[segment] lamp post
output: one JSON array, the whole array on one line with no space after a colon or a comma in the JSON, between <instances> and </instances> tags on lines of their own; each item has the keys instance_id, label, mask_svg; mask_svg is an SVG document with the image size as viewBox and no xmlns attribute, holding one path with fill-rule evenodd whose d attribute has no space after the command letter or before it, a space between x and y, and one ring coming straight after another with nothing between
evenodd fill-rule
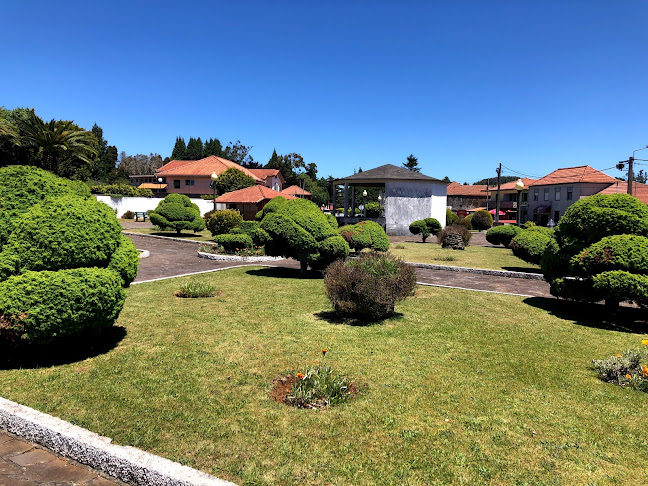
<instances>
[{"instance_id":1,"label":"lamp post","mask_svg":"<svg viewBox=\"0 0 648 486\"><path fill-rule=\"evenodd\" d=\"M381 204L382 198L380 194L378 195L379 211L378 217L381 217L382 211Z\"/></svg>"},{"instance_id":2,"label":"lamp post","mask_svg":"<svg viewBox=\"0 0 648 486\"><path fill-rule=\"evenodd\" d=\"M522 180L520 179L516 182L515 187L517 191L517 213L516 215L517 225L519 228L521 221L521 193L524 188L524 184Z\"/></svg>"},{"instance_id":3,"label":"lamp post","mask_svg":"<svg viewBox=\"0 0 648 486\"><path fill-rule=\"evenodd\" d=\"M214 212L216 209L216 191L217 193L216 186L216 182L218 178L218 176L215 171L211 174L211 179L210 186L213 190L213 194L214 202L213 200L214 208Z\"/></svg>"},{"instance_id":4,"label":"lamp post","mask_svg":"<svg viewBox=\"0 0 648 486\"><path fill-rule=\"evenodd\" d=\"M367 194L368 194L366 189L364 189L362 194L363 196L363 210L364 216L366 219L366 202Z\"/></svg>"},{"instance_id":5,"label":"lamp post","mask_svg":"<svg viewBox=\"0 0 648 486\"><path fill-rule=\"evenodd\" d=\"M628 170L628 182L627 193L631 195L632 195L632 184L634 177L633 169L633 165L635 158L634 156L636 152L641 150L648 149L648 146L638 149L634 150L633 153L632 157L630 157L628 161L629 165Z\"/></svg>"},{"instance_id":6,"label":"lamp post","mask_svg":"<svg viewBox=\"0 0 648 486\"><path fill-rule=\"evenodd\" d=\"M162 189L162 183L163 179L161 177L157 177L159 178L157 179L159 184L159 192L161 195Z\"/></svg>"}]
</instances>

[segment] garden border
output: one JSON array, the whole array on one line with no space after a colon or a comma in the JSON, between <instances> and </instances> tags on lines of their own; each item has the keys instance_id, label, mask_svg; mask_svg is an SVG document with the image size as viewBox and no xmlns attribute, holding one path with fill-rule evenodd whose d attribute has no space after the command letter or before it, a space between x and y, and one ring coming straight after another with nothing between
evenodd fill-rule
<instances>
[{"instance_id":1,"label":"garden border","mask_svg":"<svg viewBox=\"0 0 648 486\"><path fill-rule=\"evenodd\" d=\"M144 486L236 486L235 484L170 460L157 456L134 447L111 444L111 439L97 434L50 415L0 397L0 428L29 441L37 443L62 456L73 459L127 483Z\"/></svg>"},{"instance_id":2,"label":"garden border","mask_svg":"<svg viewBox=\"0 0 648 486\"><path fill-rule=\"evenodd\" d=\"M518 278L534 280L545 280L543 275L534 273L500 270L473 268L469 267L451 266L433 264L429 264L413 262L405 262L412 266L420 268L424 268L434 270L441 270L479 274L513 278Z\"/></svg>"}]
</instances>

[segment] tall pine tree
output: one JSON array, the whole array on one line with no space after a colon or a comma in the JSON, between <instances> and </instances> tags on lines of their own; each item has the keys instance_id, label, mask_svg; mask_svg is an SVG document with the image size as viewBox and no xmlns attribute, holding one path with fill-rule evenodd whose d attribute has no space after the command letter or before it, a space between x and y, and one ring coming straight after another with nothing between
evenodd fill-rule
<instances>
[{"instance_id":1,"label":"tall pine tree","mask_svg":"<svg viewBox=\"0 0 648 486\"><path fill-rule=\"evenodd\" d=\"M177 137L176 142L171 155L171 160L187 160L187 148L184 139L181 137Z\"/></svg>"},{"instance_id":2,"label":"tall pine tree","mask_svg":"<svg viewBox=\"0 0 648 486\"><path fill-rule=\"evenodd\" d=\"M187 145L187 160L198 160L203 158L203 151L204 149L202 141L199 136L196 140L191 136Z\"/></svg>"},{"instance_id":3,"label":"tall pine tree","mask_svg":"<svg viewBox=\"0 0 648 486\"><path fill-rule=\"evenodd\" d=\"M407 162L403 164L403 168L404 167L415 172L420 172L421 169L418 166L418 159L412 154L410 154L407 158Z\"/></svg>"},{"instance_id":4,"label":"tall pine tree","mask_svg":"<svg viewBox=\"0 0 648 486\"><path fill-rule=\"evenodd\" d=\"M222 145L219 139L214 139L210 138L204 145L204 149L203 153L205 157L211 156L212 155L218 157L224 157L223 149Z\"/></svg>"}]
</instances>

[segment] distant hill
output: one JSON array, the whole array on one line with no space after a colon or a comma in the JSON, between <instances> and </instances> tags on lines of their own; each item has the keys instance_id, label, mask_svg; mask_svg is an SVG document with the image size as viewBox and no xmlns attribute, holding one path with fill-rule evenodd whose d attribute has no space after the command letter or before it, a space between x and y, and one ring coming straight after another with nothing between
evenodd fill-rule
<instances>
[{"instance_id":1,"label":"distant hill","mask_svg":"<svg viewBox=\"0 0 648 486\"><path fill-rule=\"evenodd\" d=\"M474 183L473 185L486 185L490 183L491 187L497 184L497 177L492 177L494 178L487 179L483 179L479 181ZM501 179L501 184L503 184L507 182L515 181L519 179L519 177L511 176L503 176L499 179Z\"/></svg>"}]
</instances>

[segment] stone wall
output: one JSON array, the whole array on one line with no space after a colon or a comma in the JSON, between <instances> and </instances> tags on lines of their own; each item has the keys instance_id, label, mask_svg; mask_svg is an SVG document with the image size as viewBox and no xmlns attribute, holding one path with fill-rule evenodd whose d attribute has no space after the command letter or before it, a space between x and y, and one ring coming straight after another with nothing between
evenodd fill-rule
<instances>
[{"instance_id":1,"label":"stone wall","mask_svg":"<svg viewBox=\"0 0 648 486\"><path fill-rule=\"evenodd\" d=\"M436 218L445 227L445 221L447 202L446 192L447 184L423 181L394 181L385 183L385 203L384 201L386 224L386 231L388 235L410 235L409 226L411 222L430 217Z\"/></svg>"}]
</instances>

